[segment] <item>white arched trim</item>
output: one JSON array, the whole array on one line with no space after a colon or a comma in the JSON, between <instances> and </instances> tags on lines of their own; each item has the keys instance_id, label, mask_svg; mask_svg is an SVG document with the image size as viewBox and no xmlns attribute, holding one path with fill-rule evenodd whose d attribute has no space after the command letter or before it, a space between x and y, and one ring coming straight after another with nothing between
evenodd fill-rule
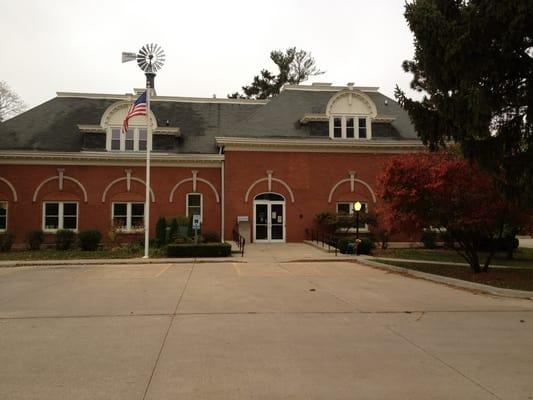
<instances>
[{"instance_id":1,"label":"white arched trim","mask_svg":"<svg viewBox=\"0 0 533 400\"><path fill-rule=\"evenodd\" d=\"M170 193L169 200L169 202L173 202L174 198L175 191L183 184L187 183L188 182L200 182L204 183L210 187L215 195L216 201L218 204L220 201L220 197L214 185L210 182L202 178L198 178L195 173L193 178L187 178L180 181L173 187ZM196 188L193 188L194 192L196 192Z\"/></svg>"},{"instance_id":2,"label":"white arched trim","mask_svg":"<svg viewBox=\"0 0 533 400\"><path fill-rule=\"evenodd\" d=\"M134 96L131 101L121 101L114 103L107 108L101 117L100 126L105 130L109 124L111 118L115 113L120 112L126 114L129 109L134 101L136 100L137 96ZM150 121L154 131L157 127L157 120L155 116L150 109Z\"/></svg>"},{"instance_id":3,"label":"white arched trim","mask_svg":"<svg viewBox=\"0 0 533 400\"><path fill-rule=\"evenodd\" d=\"M375 104L371 98L365 93L357 89L352 88L352 89L343 90L337 93L331 97L326 106L326 115L329 116L331 115L334 104L343 98L349 96L350 104L353 97L359 100L368 108L368 112L371 118L376 118L377 114L377 109Z\"/></svg>"},{"instance_id":4,"label":"white arched trim","mask_svg":"<svg viewBox=\"0 0 533 400\"><path fill-rule=\"evenodd\" d=\"M374 203L376 203L376 196L371 187L369 184L359 179L354 178L350 178L342 179L334 185L329 194L328 200L328 204L332 202L332 198L335 191L339 186L345 183L347 183L356 182L361 184L367 188L371 195ZM354 190L353 184L351 188L351 189L352 193Z\"/></svg>"},{"instance_id":5,"label":"white arched trim","mask_svg":"<svg viewBox=\"0 0 533 400\"><path fill-rule=\"evenodd\" d=\"M264 178L261 178L257 180L253 183L251 185L248 189L245 195L245 202L247 203L251 192L256 185L262 182L266 181L267 183L276 182L280 183L281 185L285 187L285 188L289 194L291 199L291 202L294 203L295 201L293 192L287 183L280 179L276 178L273 178L270 173L269 176ZM271 188L268 189L271 190Z\"/></svg>"},{"instance_id":6,"label":"white arched trim","mask_svg":"<svg viewBox=\"0 0 533 400\"><path fill-rule=\"evenodd\" d=\"M145 182L141 179L134 177L128 177L130 178L126 177L118 178L111 182L105 189L102 196L102 203L105 203L108 191L109 191L111 187L118 183L122 181L124 181L128 182L128 179L132 181L138 182L146 186ZM152 203L156 202L155 201L155 196L153 191L151 187L150 192Z\"/></svg>"},{"instance_id":7,"label":"white arched trim","mask_svg":"<svg viewBox=\"0 0 533 400\"><path fill-rule=\"evenodd\" d=\"M0 177L0 181L6 184L10 189L12 193L14 202L18 202L18 198L17 193L14 187L11 183L11 182L4 178Z\"/></svg>"},{"instance_id":8,"label":"white arched trim","mask_svg":"<svg viewBox=\"0 0 533 400\"><path fill-rule=\"evenodd\" d=\"M47 183L56 180L60 182L59 190L63 191L61 180L67 180L73 182L80 188L83 193L83 198L85 203L89 202L88 201L88 197L87 192L85 188L81 182L74 178L67 176L62 175L58 176L54 176L46 179L39 184L35 191L33 195L33 202L36 202L39 193L43 186Z\"/></svg>"}]
</instances>

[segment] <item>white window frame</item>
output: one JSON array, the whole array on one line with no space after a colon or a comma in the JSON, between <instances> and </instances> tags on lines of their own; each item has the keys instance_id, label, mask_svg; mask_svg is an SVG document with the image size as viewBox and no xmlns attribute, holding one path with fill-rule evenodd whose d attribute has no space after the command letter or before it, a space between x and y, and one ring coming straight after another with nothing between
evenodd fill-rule
<instances>
[{"instance_id":1,"label":"white window frame","mask_svg":"<svg viewBox=\"0 0 533 400\"><path fill-rule=\"evenodd\" d=\"M186 215L188 218L190 217L189 212L189 195L199 195L200 197L200 221L202 224L203 220L203 197L202 193L195 192L191 192L186 194Z\"/></svg>"},{"instance_id":2,"label":"white window frame","mask_svg":"<svg viewBox=\"0 0 533 400\"><path fill-rule=\"evenodd\" d=\"M111 207L111 225L113 226L115 216L114 211L115 204L126 204L126 226L122 228L118 228L120 232L143 232L146 221L146 206L144 202L134 201L119 201L115 202L112 202ZM143 209L143 228L132 228L132 204L143 204L144 208Z\"/></svg>"},{"instance_id":3,"label":"white window frame","mask_svg":"<svg viewBox=\"0 0 533 400\"><path fill-rule=\"evenodd\" d=\"M363 205L365 206L364 211L365 214L368 214L368 202L359 200L355 200L353 201L338 201L336 204L336 215L346 215L344 214L339 214L339 207L338 209L339 204L349 204L349 211L348 215L355 215L354 204L358 201ZM365 223L363 226L359 225L359 232L361 232L365 233L369 231L368 226L369 225ZM346 230L343 230L343 232L354 233L356 232L356 228L351 227Z\"/></svg>"},{"instance_id":4,"label":"white window frame","mask_svg":"<svg viewBox=\"0 0 533 400\"><path fill-rule=\"evenodd\" d=\"M113 129L123 129L119 126L111 126L107 128L106 141L106 150L116 152L144 152L147 150L139 150L139 145L140 141L139 138L140 134L140 130L146 130L147 138L146 142L148 147L148 142L150 138L148 136L148 130L146 126L130 126L129 128L130 132L133 131L133 142L134 146L133 150L126 150L126 134L120 131L120 149L112 149L112 135Z\"/></svg>"},{"instance_id":5,"label":"white window frame","mask_svg":"<svg viewBox=\"0 0 533 400\"><path fill-rule=\"evenodd\" d=\"M49 233L54 233L60 230L70 230L74 232L78 232L79 224L79 201L73 201L65 200L67 201L60 200L62 201L43 201L42 206L42 231ZM76 203L76 228L74 229L68 228L64 228L64 203ZM50 229L46 228L46 204L55 204L58 204L58 229Z\"/></svg>"},{"instance_id":6,"label":"white window frame","mask_svg":"<svg viewBox=\"0 0 533 400\"><path fill-rule=\"evenodd\" d=\"M331 114L329 121L329 135L331 139L338 140L370 140L372 137L371 122L371 118L369 115L365 115ZM347 136L347 118L354 118L354 138L348 138ZM334 136L334 118L341 118L341 137L339 138ZM359 119L361 118L366 120L366 138L359 138Z\"/></svg>"},{"instance_id":7,"label":"white window frame","mask_svg":"<svg viewBox=\"0 0 533 400\"><path fill-rule=\"evenodd\" d=\"M8 201L4 200L0 200L0 204L3 203L5 204L6 215L5 216L5 228L0 228L0 232L6 232L8 228L8 216L9 212L8 207L9 204Z\"/></svg>"}]
</instances>

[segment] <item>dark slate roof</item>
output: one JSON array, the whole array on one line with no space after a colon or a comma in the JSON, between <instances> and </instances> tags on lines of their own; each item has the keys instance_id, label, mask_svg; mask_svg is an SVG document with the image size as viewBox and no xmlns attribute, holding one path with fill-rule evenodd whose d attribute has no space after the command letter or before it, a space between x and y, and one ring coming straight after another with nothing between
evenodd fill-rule
<instances>
[{"instance_id":1,"label":"dark slate roof","mask_svg":"<svg viewBox=\"0 0 533 400\"><path fill-rule=\"evenodd\" d=\"M285 90L236 126L233 131L227 133L227 136L234 136L284 138L288 137L305 138L312 137L311 131L313 122L303 125L298 122L306 114L324 114L328 102L338 90L327 91L297 90ZM391 124L392 132L385 137L389 140L396 139L416 139L417 135L408 115L397 102L378 92L368 91L366 94L373 100L376 105L378 116L392 116L396 118ZM327 130L323 136L330 136Z\"/></svg>"},{"instance_id":2,"label":"dark slate roof","mask_svg":"<svg viewBox=\"0 0 533 400\"><path fill-rule=\"evenodd\" d=\"M102 115L109 106L120 100L71 97L57 97L0 124L0 150L28 150L78 152L82 150L83 142L83 134L78 130L77 124L99 125ZM151 104L152 110L158 121L158 126L164 126L168 119L171 126L179 127L182 135L178 149L179 153L217 153L214 137L223 135L228 130L263 104L208 103L190 102L160 101L154 100Z\"/></svg>"},{"instance_id":3,"label":"dark slate roof","mask_svg":"<svg viewBox=\"0 0 533 400\"><path fill-rule=\"evenodd\" d=\"M33 150L56 151L80 151L82 146L82 135L77 128L77 124L99 124L102 115L109 105L114 104L114 100L57 97L0 124L0 149L7 150Z\"/></svg>"},{"instance_id":4,"label":"dark slate roof","mask_svg":"<svg viewBox=\"0 0 533 400\"><path fill-rule=\"evenodd\" d=\"M270 138L311 138L319 136L328 136L327 122L313 122L303 125L298 121L306 114L323 114L328 101L338 90L285 90L266 104L259 103L230 103L222 101L218 102L211 100L203 102L191 101L152 100L152 110L162 127L168 119L170 127L179 127L181 134L176 151L180 153L217 153L215 137L223 136ZM83 135L76 125L99 125L102 115L108 107L119 100L60 96L31 109L22 114L0 124L0 150L24 150L78 152L83 149ZM416 134L407 114L395 101L377 92L369 91L365 93L375 102L379 116L394 116L395 120L390 124L373 124L373 140L388 139L417 139Z\"/></svg>"}]
</instances>

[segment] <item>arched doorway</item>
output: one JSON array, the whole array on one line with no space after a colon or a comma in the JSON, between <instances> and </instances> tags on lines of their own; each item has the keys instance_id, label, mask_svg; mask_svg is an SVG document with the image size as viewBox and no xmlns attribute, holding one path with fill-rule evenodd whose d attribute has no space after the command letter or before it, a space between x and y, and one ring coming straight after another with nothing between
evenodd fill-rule
<instances>
[{"instance_id":1,"label":"arched doorway","mask_svg":"<svg viewBox=\"0 0 533 400\"><path fill-rule=\"evenodd\" d=\"M285 242L285 198L279 194L275 193L263 193L258 195L254 199L254 217L253 234L254 242L261 243L280 243Z\"/></svg>"}]
</instances>

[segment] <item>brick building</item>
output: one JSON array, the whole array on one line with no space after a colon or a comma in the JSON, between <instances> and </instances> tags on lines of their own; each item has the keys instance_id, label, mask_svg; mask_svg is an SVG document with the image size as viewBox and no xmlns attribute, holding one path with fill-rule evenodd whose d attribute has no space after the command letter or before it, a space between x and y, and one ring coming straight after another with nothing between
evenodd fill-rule
<instances>
[{"instance_id":1,"label":"brick building","mask_svg":"<svg viewBox=\"0 0 533 400\"><path fill-rule=\"evenodd\" d=\"M361 201L369 210L376 206L376 177L385 161L394 154L423 150L406 112L393 100L383 95L375 87L335 86L327 84L285 86L279 96L268 101L256 100L152 96L150 119L153 131L151 187L151 233L159 216L201 214L203 231L215 231L228 240L239 219L241 233L253 242L295 242L305 239L305 229L313 226L315 214L324 211L351 213L354 201ZM146 117L133 117L128 134L120 134L120 127L129 106L138 94L117 95L74 93L58 93L56 97L0 125L0 229L15 233L16 243L22 243L29 230L43 229L51 242L57 229L99 229L104 235L114 225L120 224L123 238L142 232L145 189L145 152L147 141Z\"/></svg>"}]
</instances>

